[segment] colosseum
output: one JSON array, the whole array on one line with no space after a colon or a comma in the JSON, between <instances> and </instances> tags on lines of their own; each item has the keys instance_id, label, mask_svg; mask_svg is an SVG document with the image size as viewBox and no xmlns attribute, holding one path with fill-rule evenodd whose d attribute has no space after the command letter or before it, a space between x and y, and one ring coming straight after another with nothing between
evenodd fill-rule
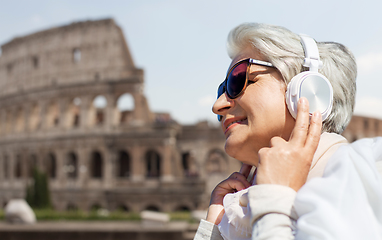
<instances>
[{"instance_id":1,"label":"colosseum","mask_svg":"<svg viewBox=\"0 0 382 240\"><path fill-rule=\"evenodd\" d=\"M30 182L32 169L36 167L46 172L50 178L50 187L53 206L57 210L74 209L88 210L95 206L112 210L120 208L130 211L139 211L148 209L164 211L203 209L208 202L208 191L216 182L229 173L230 169L238 167L238 163L225 155L223 148L224 138L218 129L209 127L205 121L191 126L183 126L172 120L169 114L152 112L143 93L144 81L144 71L136 68L121 30L111 18L104 20L79 22L39 32L12 40L1 47L2 53L0 60L0 167L1 188L0 203L4 206L10 199L24 197L26 185ZM131 102L130 106L119 106L124 101Z\"/></svg>"},{"instance_id":2,"label":"colosseum","mask_svg":"<svg viewBox=\"0 0 382 240\"><path fill-rule=\"evenodd\" d=\"M179 125L169 114L152 112L144 93L144 71L135 66L122 32L112 18L94 21L78 22L13 39L1 46L0 65L0 180L0 203L3 207L10 199L25 197L26 185L30 183L33 168L39 168L48 174L53 207L58 210L73 209L89 210L95 207L105 208L110 210L121 209L138 212L146 209L164 211L205 209L209 201L209 193L216 183L240 167L240 163L224 154L224 137L220 129L209 126L206 121L192 125ZM364 137L378 135L382 130L381 120L357 117L343 134L351 141ZM131 102L126 106L122 102Z\"/></svg>"}]
</instances>

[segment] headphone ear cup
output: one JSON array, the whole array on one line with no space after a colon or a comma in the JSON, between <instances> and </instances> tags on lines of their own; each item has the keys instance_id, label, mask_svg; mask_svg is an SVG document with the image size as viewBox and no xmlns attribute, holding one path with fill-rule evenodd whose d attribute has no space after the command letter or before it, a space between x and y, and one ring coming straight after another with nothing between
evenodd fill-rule
<instances>
[{"instance_id":1,"label":"headphone ear cup","mask_svg":"<svg viewBox=\"0 0 382 240\"><path fill-rule=\"evenodd\" d=\"M329 115L331 111L333 103L333 90L331 85L328 79L320 73L308 71L305 71L293 77L287 87L286 98L286 103L289 110L292 116L296 119L297 113L297 105L299 98L304 97L308 99L309 105L309 111L310 115L316 111L320 111L322 115L322 121L324 121Z\"/></svg>"}]
</instances>

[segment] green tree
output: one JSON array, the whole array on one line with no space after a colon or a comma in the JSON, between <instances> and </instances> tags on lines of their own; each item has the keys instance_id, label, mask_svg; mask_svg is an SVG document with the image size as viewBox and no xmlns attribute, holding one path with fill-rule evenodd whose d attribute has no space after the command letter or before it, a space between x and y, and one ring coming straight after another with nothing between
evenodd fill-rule
<instances>
[{"instance_id":1,"label":"green tree","mask_svg":"<svg viewBox=\"0 0 382 240\"><path fill-rule=\"evenodd\" d=\"M26 191L26 200L31 207L34 208L40 208L38 209L46 208L50 208L51 206L50 194L48 184L49 186L47 175L36 168L33 171L33 182L32 184L27 186Z\"/></svg>"}]
</instances>

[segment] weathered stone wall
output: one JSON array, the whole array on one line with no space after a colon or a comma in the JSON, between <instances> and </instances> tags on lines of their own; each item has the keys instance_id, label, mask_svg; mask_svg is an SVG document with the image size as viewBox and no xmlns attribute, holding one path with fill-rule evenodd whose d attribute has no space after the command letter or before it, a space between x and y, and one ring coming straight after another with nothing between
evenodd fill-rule
<instances>
[{"instance_id":1,"label":"weathered stone wall","mask_svg":"<svg viewBox=\"0 0 382 240\"><path fill-rule=\"evenodd\" d=\"M368 117L357 116L353 116L348 126L345 130L342 135L346 138L351 142L355 141L362 138L370 138L380 136L382 136L382 120L374 118Z\"/></svg>"},{"instance_id":2,"label":"weathered stone wall","mask_svg":"<svg viewBox=\"0 0 382 240\"><path fill-rule=\"evenodd\" d=\"M100 207L112 210L119 208L132 211L140 211L146 209L165 211L203 209L207 205L211 188L231 172L238 169L241 164L224 154L224 137L220 130L203 123L192 126L182 126L173 121L168 114L158 114L151 112L143 92L144 79L142 70L135 67L121 30L111 18L105 20L81 22L36 33L15 39L3 45L0 60L0 180L0 204L5 205L11 198L24 197L26 185L31 182L31 173L35 166L45 171L50 177L50 186L54 208L60 210L76 208L88 210L94 207ZM132 107L123 109L119 106L124 97L131 99ZM102 104L96 104L100 99Z\"/></svg>"}]
</instances>

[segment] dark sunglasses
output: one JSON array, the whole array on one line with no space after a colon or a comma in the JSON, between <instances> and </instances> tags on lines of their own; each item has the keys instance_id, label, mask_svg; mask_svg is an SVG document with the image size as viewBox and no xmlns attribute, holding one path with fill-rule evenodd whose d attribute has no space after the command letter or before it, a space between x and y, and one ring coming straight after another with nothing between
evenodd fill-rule
<instances>
[{"instance_id":1,"label":"dark sunglasses","mask_svg":"<svg viewBox=\"0 0 382 240\"><path fill-rule=\"evenodd\" d=\"M238 97L243 93L246 88L248 84L248 77L249 71L251 64L254 64L269 67L275 67L271 63L259 60L249 58L239 61L235 65L231 67L227 74L226 79L219 85L217 93L217 98L219 98L225 91L227 95L230 99L234 99ZM221 115L218 115L218 120L221 121L222 117Z\"/></svg>"}]
</instances>

